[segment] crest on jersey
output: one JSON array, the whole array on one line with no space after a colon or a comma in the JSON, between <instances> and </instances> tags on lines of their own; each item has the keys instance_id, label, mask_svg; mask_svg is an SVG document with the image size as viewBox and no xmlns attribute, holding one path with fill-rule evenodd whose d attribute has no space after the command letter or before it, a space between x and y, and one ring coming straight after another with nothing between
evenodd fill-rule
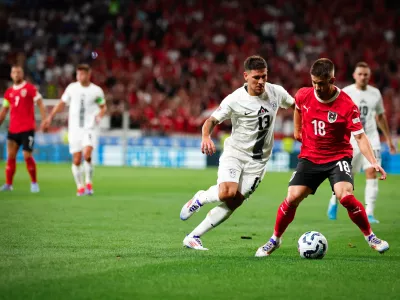
<instances>
[{"instance_id":1,"label":"crest on jersey","mask_svg":"<svg viewBox=\"0 0 400 300\"><path fill-rule=\"evenodd\" d=\"M330 123L334 123L337 119L337 113L329 111L328 112L328 120Z\"/></svg>"},{"instance_id":2,"label":"crest on jersey","mask_svg":"<svg viewBox=\"0 0 400 300\"><path fill-rule=\"evenodd\" d=\"M22 89L21 92L20 91L22 97L26 97L27 93L27 90L26 89Z\"/></svg>"},{"instance_id":3,"label":"crest on jersey","mask_svg":"<svg viewBox=\"0 0 400 300\"><path fill-rule=\"evenodd\" d=\"M259 112L258 110L258 115L262 115L268 112L269 111L265 108L261 106Z\"/></svg>"},{"instance_id":4,"label":"crest on jersey","mask_svg":"<svg viewBox=\"0 0 400 300\"><path fill-rule=\"evenodd\" d=\"M229 170L231 178L235 178L236 176L236 170L235 169L231 169Z\"/></svg>"},{"instance_id":5,"label":"crest on jersey","mask_svg":"<svg viewBox=\"0 0 400 300\"><path fill-rule=\"evenodd\" d=\"M273 101L271 104L272 107L275 112L277 108L277 102Z\"/></svg>"}]
</instances>

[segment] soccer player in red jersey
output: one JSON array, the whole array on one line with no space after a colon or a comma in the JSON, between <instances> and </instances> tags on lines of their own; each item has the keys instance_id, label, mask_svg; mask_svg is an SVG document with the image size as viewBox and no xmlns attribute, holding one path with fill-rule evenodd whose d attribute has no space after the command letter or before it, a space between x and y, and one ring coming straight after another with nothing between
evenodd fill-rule
<instances>
[{"instance_id":1,"label":"soccer player in red jersey","mask_svg":"<svg viewBox=\"0 0 400 300\"><path fill-rule=\"evenodd\" d=\"M29 83L24 80L24 72L21 66L14 65L11 69L11 77L13 82L13 86L7 89L5 93L2 108L0 112L0 125L1 125L10 109L10 120L7 140L7 154L6 177L6 183L1 187L1 191L11 191L13 188L13 179L16 169L16 160L17 152L22 144L23 154L29 174L31 178L31 192L39 192L39 187L37 180L36 164L32 154L34 144L35 126L35 120L34 105L37 104L39 108L42 120L45 120L46 112L42 99L42 97L33 84Z\"/></svg>"},{"instance_id":2,"label":"soccer player in red jersey","mask_svg":"<svg viewBox=\"0 0 400 300\"><path fill-rule=\"evenodd\" d=\"M351 172L351 162L353 150L350 141L350 136L353 135L362 153L371 164L374 169L381 173L381 180L386 179L386 174L382 167L377 163L373 150L361 124L359 109L348 95L335 86L334 65L329 59L323 58L315 61L311 68L311 78L313 87L300 89L295 96L296 107L294 116L295 128L295 138L302 142L298 165L290 180L287 196L283 203L279 206L273 235L267 243L259 248L256 253L257 257L268 256L281 245L281 237L288 226L293 220L298 206L308 195L314 194L321 183L328 178L334 192L343 206L347 209L350 219L359 227L370 247L382 253L389 249L389 244L375 236L371 229L364 207L353 195L353 178Z\"/></svg>"}]
</instances>

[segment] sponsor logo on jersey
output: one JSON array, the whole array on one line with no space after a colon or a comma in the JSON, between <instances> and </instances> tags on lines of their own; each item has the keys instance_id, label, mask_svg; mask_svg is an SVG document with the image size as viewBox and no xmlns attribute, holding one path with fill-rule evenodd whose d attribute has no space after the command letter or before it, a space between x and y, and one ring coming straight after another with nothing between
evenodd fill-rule
<instances>
[{"instance_id":1,"label":"sponsor logo on jersey","mask_svg":"<svg viewBox=\"0 0 400 300\"><path fill-rule=\"evenodd\" d=\"M22 89L21 91L21 95L22 97L26 97L27 93L27 90L26 89Z\"/></svg>"},{"instance_id":2,"label":"sponsor logo on jersey","mask_svg":"<svg viewBox=\"0 0 400 300\"><path fill-rule=\"evenodd\" d=\"M269 111L265 108L261 106L258 112L258 115L262 115L268 112Z\"/></svg>"},{"instance_id":3,"label":"sponsor logo on jersey","mask_svg":"<svg viewBox=\"0 0 400 300\"><path fill-rule=\"evenodd\" d=\"M328 120L330 123L334 123L337 119L337 113L335 112L328 111Z\"/></svg>"},{"instance_id":4,"label":"sponsor logo on jersey","mask_svg":"<svg viewBox=\"0 0 400 300\"><path fill-rule=\"evenodd\" d=\"M236 170L235 169L231 169L229 170L231 178L235 178L236 176Z\"/></svg>"},{"instance_id":5,"label":"sponsor logo on jersey","mask_svg":"<svg viewBox=\"0 0 400 300\"><path fill-rule=\"evenodd\" d=\"M245 112L244 115L246 116L250 114L251 112L252 111L248 112Z\"/></svg>"},{"instance_id":6,"label":"sponsor logo on jersey","mask_svg":"<svg viewBox=\"0 0 400 300\"><path fill-rule=\"evenodd\" d=\"M352 118L352 122L355 124L360 122L360 118L358 117L353 119Z\"/></svg>"},{"instance_id":7,"label":"sponsor logo on jersey","mask_svg":"<svg viewBox=\"0 0 400 300\"><path fill-rule=\"evenodd\" d=\"M303 107L303 108L307 110L307 113L310 107L307 108L304 104Z\"/></svg>"}]
</instances>

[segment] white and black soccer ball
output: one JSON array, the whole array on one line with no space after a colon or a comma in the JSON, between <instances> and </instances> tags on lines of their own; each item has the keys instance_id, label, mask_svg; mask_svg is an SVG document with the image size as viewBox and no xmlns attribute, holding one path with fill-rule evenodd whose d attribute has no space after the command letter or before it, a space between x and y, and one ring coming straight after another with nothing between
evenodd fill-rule
<instances>
[{"instance_id":1,"label":"white and black soccer ball","mask_svg":"<svg viewBox=\"0 0 400 300\"><path fill-rule=\"evenodd\" d=\"M322 259L325 255L328 249L328 243L326 238L320 233L316 231L310 231L305 233L299 238L298 243L298 249L299 253L302 258L313 259Z\"/></svg>"}]
</instances>

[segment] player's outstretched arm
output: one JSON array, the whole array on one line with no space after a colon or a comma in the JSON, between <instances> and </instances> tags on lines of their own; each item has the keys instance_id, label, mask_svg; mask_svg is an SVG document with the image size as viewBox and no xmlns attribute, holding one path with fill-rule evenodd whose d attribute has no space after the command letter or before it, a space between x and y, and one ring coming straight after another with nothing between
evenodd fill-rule
<instances>
[{"instance_id":1,"label":"player's outstretched arm","mask_svg":"<svg viewBox=\"0 0 400 300\"><path fill-rule=\"evenodd\" d=\"M7 115L10 105L7 99L4 99L3 101L2 108L0 112L0 127L1 125L4 121Z\"/></svg>"},{"instance_id":2,"label":"player's outstretched arm","mask_svg":"<svg viewBox=\"0 0 400 300\"><path fill-rule=\"evenodd\" d=\"M49 127L55 115L60 112L64 110L65 106L65 102L61 100L53 109L50 114L46 119L44 123L43 124L43 128L46 129Z\"/></svg>"},{"instance_id":3,"label":"player's outstretched arm","mask_svg":"<svg viewBox=\"0 0 400 300\"><path fill-rule=\"evenodd\" d=\"M46 109L43 102L42 98L41 98L36 101L38 102L36 102L40 112L41 118L41 122L40 129L42 130L44 129L44 125L46 118Z\"/></svg>"},{"instance_id":4,"label":"player's outstretched arm","mask_svg":"<svg viewBox=\"0 0 400 300\"><path fill-rule=\"evenodd\" d=\"M384 169L378 164L375 156L374 155L372 147L368 138L366 134L364 132L362 133L354 136L358 144L359 148L361 152L367 159L370 162L372 166L376 171L381 173L380 181L381 180L385 180L386 178L386 173Z\"/></svg>"},{"instance_id":5,"label":"player's outstretched arm","mask_svg":"<svg viewBox=\"0 0 400 300\"><path fill-rule=\"evenodd\" d=\"M395 154L396 152L396 148L392 140L390 133L388 122L385 114L383 113L376 116L377 123L379 127L384 135L389 148L391 154Z\"/></svg>"},{"instance_id":6,"label":"player's outstretched arm","mask_svg":"<svg viewBox=\"0 0 400 300\"><path fill-rule=\"evenodd\" d=\"M302 127L302 118L300 112L296 107L294 110L294 137L297 141L302 142L302 133L301 135Z\"/></svg>"},{"instance_id":7,"label":"player's outstretched arm","mask_svg":"<svg viewBox=\"0 0 400 300\"><path fill-rule=\"evenodd\" d=\"M6 107L3 106L0 112L0 127L1 125L4 121L7 115L9 109L10 108Z\"/></svg>"},{"instance_id":8,"label":"player's outstretched arm","mask_svg":"<svg viewBox=\"0 0 400 300\"><path fill-rule=\"evenodd\" d=\"M211 138L211 134L214 128L219 122L217 119L211 116L211 117L207 119L203 125L202 130L202 136L201 149L202 153L208 155L212 155L216 152L216 148Z\"/></svg>"}]
</instances>

